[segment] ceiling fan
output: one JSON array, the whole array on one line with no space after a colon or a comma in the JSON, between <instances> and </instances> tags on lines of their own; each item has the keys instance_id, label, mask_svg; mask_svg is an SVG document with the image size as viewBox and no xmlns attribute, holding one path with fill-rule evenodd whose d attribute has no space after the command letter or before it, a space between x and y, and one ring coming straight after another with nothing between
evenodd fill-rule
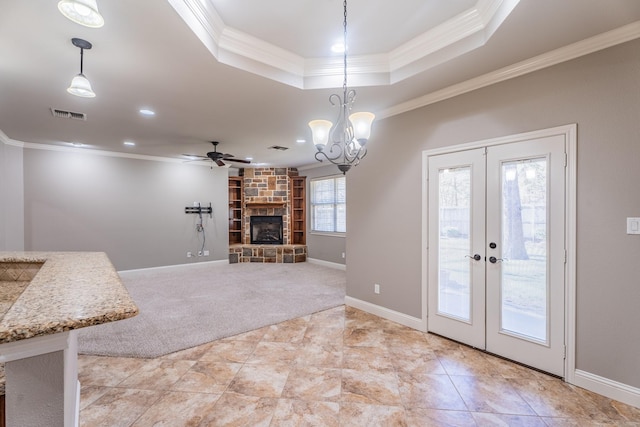
<instances>
[{"instance_id":1,"label":"ceiling fan","mask_svg":"<svg viewBox=\"0 0 640 427\"><path fill-rule=\"evenodd\" d=\"M240 159L236 159L234 155L217 152L218 141L211 141L214 147L214 151L209 152L204 156L189 154L184 154L182 155L194 160L211 160L219 166L223 167L227 165L222 161L229 161L247 164L252 163L248 160Z\"/></svg>"}]
</instances>

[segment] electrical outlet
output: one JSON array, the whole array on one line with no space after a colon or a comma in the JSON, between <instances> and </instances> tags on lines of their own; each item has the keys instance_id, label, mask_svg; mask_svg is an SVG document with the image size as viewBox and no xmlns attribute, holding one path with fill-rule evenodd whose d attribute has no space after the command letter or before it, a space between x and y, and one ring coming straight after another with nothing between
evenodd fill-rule
<instances>
[{"instance_id":1,"label":"electrical outlet","mask_svg":"<svg viewBox=\"0 0 640 427\"><path fill-rule=\"evenodd\" d=\"M209 251L207 249L206 251L205 249L204 254L205 257L210 255Z\"/></svg>"},{"instance_id":2,"label":"electrical outlet","mask_svg":"<svg viewBox=\"0 0 640 427\"><path fill-rule=\"evenodd\" d=\"M189 251L188 250L187 255L188 258L193 257L193 255L191 251Z\"/></svg>"},{"instance_id":3,"label":"electrical outlet","mask_svg":"<svg viewBox=\"0 0 640 427\"><path fill-rule=\"evenodd\" d=\"M378 284L374 284L374 293L376 294L380 294L380 285Z\"/></svg>"},{"instance_id":4,"label":"electrical outlet","mask_svg":"<svg viewBox=\"0 0 640 427\"><path fill-rule=\"evenodd\" d=\"M345 259L345 252L342 252L342 258Z\"/></svg>"}]
</instances>

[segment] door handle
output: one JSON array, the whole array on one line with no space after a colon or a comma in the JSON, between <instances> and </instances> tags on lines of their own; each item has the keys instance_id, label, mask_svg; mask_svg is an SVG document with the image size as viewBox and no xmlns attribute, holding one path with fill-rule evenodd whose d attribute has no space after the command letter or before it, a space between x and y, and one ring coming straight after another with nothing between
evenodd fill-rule
<instances>
[{"instance_id":1,"label":"door handle","mask_svg":"<svg viewBox=\"0 0 640 427\"><path fill-rule=\"evenodd\" d=\"M473 256L467 255L466 257L472 258L473 259L477 261L480 261L482 257L478 254L474 254Z\"/></svg>"},{"instance_id":2,"label":"door handle","mask_svg":"<svg viewBox=\"0 0 640 427\"><path fill-rule=\"evenodd\" d=\"M489 257L489 262L490 262L494 264L499 261L500 262L504 261L503 260L502 258L497 258L493 256Z\"/></svg>"}]
</instances>

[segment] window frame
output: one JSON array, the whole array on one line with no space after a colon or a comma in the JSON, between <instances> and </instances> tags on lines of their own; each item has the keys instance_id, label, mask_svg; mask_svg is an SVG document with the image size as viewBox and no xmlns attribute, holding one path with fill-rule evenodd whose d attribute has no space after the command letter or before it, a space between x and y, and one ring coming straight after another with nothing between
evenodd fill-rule
<instances>
[{"instance_id":1,"label":"window frame","mask_svg":"<svg viewBox=\"0 0 640 427\"><path fill-rule=\"evenodd\" d=\"M309 229L311 234L315 234L327 236L331 236L346 237L346 176L338 174L334 175L312 178L310 181L309 190L310 194L309 201L309 215L310 220ZM315 223L315 211L314 207L318 205L332 205L334 231L326 231L314 229ZM334 180L334 195L332 203L314 203L315 197L314 187L316 182ZM345 217L344 227L345 231L336 231L338 223L338 205L344 205ZM345 184L344 186L345 192L344 203L337 203L337 192L338 186L335 181L343 179Z\"/></svg>"}]
</instances>

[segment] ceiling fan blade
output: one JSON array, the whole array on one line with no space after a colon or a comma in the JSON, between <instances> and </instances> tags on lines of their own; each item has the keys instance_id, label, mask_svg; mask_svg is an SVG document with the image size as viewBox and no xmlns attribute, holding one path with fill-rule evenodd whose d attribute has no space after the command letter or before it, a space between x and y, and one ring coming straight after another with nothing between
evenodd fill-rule
<instances>
[{"instance_id":1,"label":"ceiling fan blade","mask_svg":"<svg viewBox=\"0 0 640 427\"><path fill-rule=\"evenodd\" d=\"M229 158L225 158L225 160L230 161L241 163L250 164L251 162L247 160L241 159Z\"/></svg>"},{"instance_id":2,"label":"ceiling fan blade","mask_svg":"<svg viewBox=\"0 0 640 427\"><path fill-rule=\"evenodd\" d=\"M226 163L222 162L222 160L215 160L215 162L218 166L222 167L226 165L224 164Z\"/></svg>"},{"instance_id":3,"label":"ceiling fan blade","mask_svg":"<svg viewBox=\"0 0 640 427\"><path fill-rule=\"evenodd\" d=\"M191 154L183 154L181 155L187 158L184 161L183 159L183 163L188 163L192 162L205 161L210 159L206 158L208 157Z\"/></svg>"}]
</instances>

